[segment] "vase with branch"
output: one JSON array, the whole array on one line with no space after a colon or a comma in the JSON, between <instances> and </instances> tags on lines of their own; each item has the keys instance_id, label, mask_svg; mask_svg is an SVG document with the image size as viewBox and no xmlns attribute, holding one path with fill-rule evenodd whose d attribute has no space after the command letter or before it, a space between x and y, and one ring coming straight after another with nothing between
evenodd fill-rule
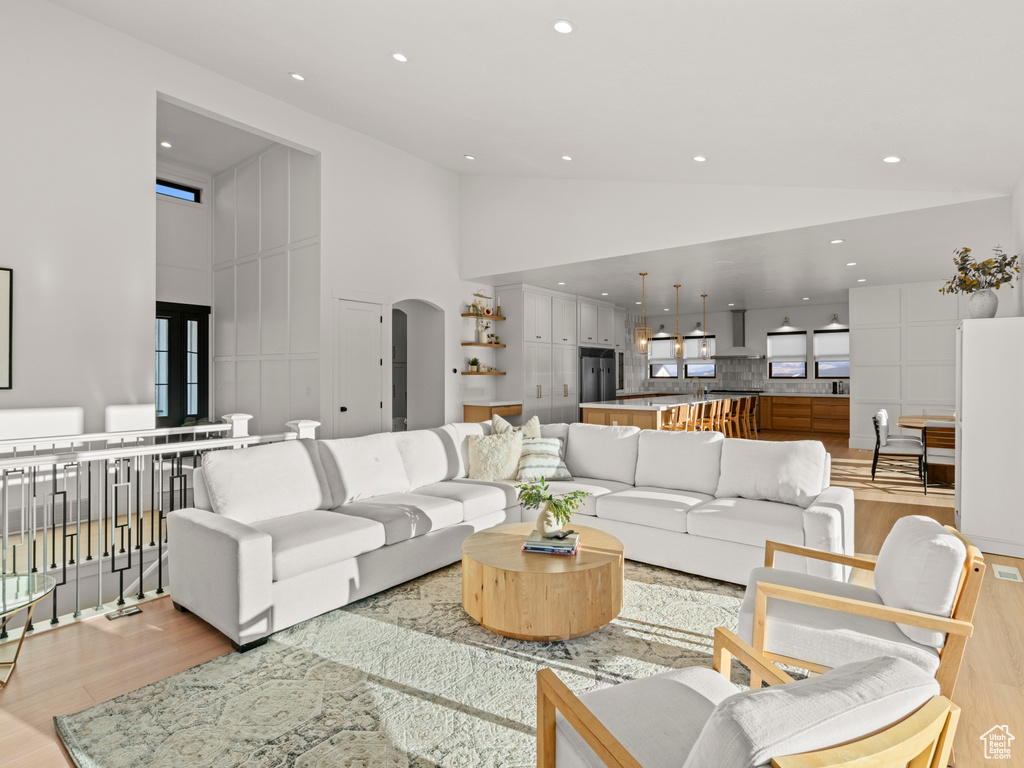
<instances>
[{"instance_id":1,"label":"vase with branch","mask_svg":"<svg viewBox=\"0 0 1024 768\"><path fill-rule=\"evenodd\" d=\"M1008 255L998 245L993 250L994 256L979 262L972 257L970 248L963 247L954 251L954 262L958 273L940 289L940 293L949 294L963 293L968 295L968 308L972 318L990 318L994 316L998 307L998 299L994 293L1001 285L1009 283L1013 289L1013 280L1020 275L1019 254Z\"/></svg>"}]
</instances>

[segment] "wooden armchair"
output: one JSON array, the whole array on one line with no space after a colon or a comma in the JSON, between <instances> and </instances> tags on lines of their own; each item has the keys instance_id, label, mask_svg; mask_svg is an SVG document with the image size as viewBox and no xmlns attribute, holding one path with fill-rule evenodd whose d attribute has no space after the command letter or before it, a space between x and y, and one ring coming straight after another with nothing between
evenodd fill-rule
<instances>
[{"instance_id":1,"label":"wooden armchair","mask_svg":"<svg viewBox=\"0 0 1024 768\"><path fill-rule=\"evenodd\" d=\"M584 701L594 699L593 692L578 698L549 668L538 671L537 768L556 768L556 744L569 751L574 765L604 765L613 768L644 768L637 757L645 759L649 766L660 764L668 753L674 766L687 755L684 768L696 768L707 754L717 754L717 739L730 740L727 711L741 689L728 682L733 657L751 669L752 676L776 686L795 686L786 701L799 704L798 686L807 691L818 683L794 680L725 627L715 629L713 669L691 668L694 672L717 678L717 684L705 678L698 685L705 693L717 686L719 702L709 714L707 708L678 706L667 715L679 724L679 731L698 734L688 745L685 737L671 744L654 744L611 715L603 723ZM830 729L854 735L835 744L796 754L770 756L772 766L779 768L837 768L856 765L860 768L942 768L947 767L960 710L945 697L921 692L919 708L905 702L894 716L887 700L880 702L862 724L844 709L850 701L842 694L838 725L820 708L821 697L808 717L808 731L818 730L810 741L823 741ZM903 661L880 659L858 665L897 669L899 673L893 677L894 690L916 678L918 688L925 674ZM843 694L856 688L859 671L850 666L834 673L850 687ZM568 725L593 752L581 753L563 733ZM683 670L676 670L622 685L637 687ZM775 700L765 699L759 716L771 718ZM760 753L751 761L736 763L736 768L761 765L766 757ZM740 695L762 696L769 692L758 689ZM636 744L632 753L619 739ZM566 722L560 726L555 712L560 713ZM606 710L608 697L615 694L614 688L604 696ZM787 716L800 709L787 707ZM898 695L905 696L905 686Z\"/></svg>"},{"instance_id":2,"label":"wooden armchair","mask_svg":"<svg viewBox=\"0 0 1024 768\"><path fill-rule=\"evenodd\" d=\"M900 655L933 672L943 695L952 698L967 642L973 631L973 618L986 566L981 552L954 528L947 526L944 530L962 544L966 554L956 576L949 616L887 605L883 595L870 588L773 568L777 551L835 563L874 572L880 563L908 557L906 543L896 540L876 558L850 556L770 541L766 543L765 567L753 571L740 614L740 635L769 660L819 673L839 664L879 654ZM910 517L899 520L893 531L905 521L928 521L938 529L940 524L927 518ZM789 648L805 648L817 644L813 656L791 652ZM928 633L941 640L933 646L926 640ZM769 639L774 621L781 623L777 632ZM813 635L814 639L801 643L800 634ZM824 614L816 608L835 613L823 619ZM918 641L908 635L915 631Z\"/></svg>"}]
</instances>

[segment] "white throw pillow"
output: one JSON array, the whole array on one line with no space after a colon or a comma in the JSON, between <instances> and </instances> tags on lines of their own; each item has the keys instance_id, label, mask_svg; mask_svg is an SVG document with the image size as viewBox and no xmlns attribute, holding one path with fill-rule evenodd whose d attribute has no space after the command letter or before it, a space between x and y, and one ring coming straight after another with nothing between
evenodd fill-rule
<instances>
[{"instance_id":1,"label":"white throw pillow","mask_svg":"<svg viewBox=\"0 0 1024 768\"><path fill-rule=\"evenodd\" d=\"M967 554L966 548L961 540L932 518L921 516L905 516L896 521L886 538L879 553L874 572L875 589L885 605L945 617L950 616ZM916 642L935 648L943 647L946 633L909 625L897 624L904 634Z\"/></svg>"},{"instance_id":2,"label":"white throw pillow","mask_svg":"<svg viewBox=\"0 0 1024 768\"><path fill-rule=\"evenodd\" d=\"M719 703L704 726L685 763L683 768L706 768L710 766L728 766L732 768L752 768L768 765L773 758L823 749L863 737L894 724L919 708L941 690L936 680L910 661L893 657L878 657L840 666L819 676L763 689L739 692Z\"/></svg>"},{"instance_id":3,"label":"white throw pillow","mask_svg":"<svg viewBox=\"0 0 1024 768\"><path fill-rule=\"evenodd\" d=\"M569 439L566 454L566 463L571 476L615 481L634 485L637 463L638 441L641 429L633 426L608 426L574 423L569 426Z\"/></svg>"},{"instance_id":4,"label":"white throw pillow","mask_svg":"<svg viewBox=\"0 0 1024 768\"><path fill-rule=\"evenodd\" d=\"M522 442L521 454L519 460L517 481L527 483L538 482L542 479L547 480L573 480L560 456L561 439L555 438L524 438Z\"/></svg>"},{"instance_id":5,"label":"white throw pillow","mask_svg":"<svg viewBox=\"0 0 1024 768\"><path fill-rule=\"evenodd\" d=\"M458 478L464 478L468 476L469 454L469 437L475 435L489 435L492 431L490 422L473 423L457 422L444 425L441 429L450 436L454 450L450 457L452 464L447 479Z\"/></svg>"},{"instance_id":6,"label":"white throw pillow","mask_svg":"<svg viewBox=\"0 0 1024 768\"><path fill-rule=\"evenodd\" d=\"M319 441L320 450L335 505L392 493L404 493L412 489L398 446L392 433L379 433L355 438L345 438Z\"/></svg>"},{"instance_id":7,"label":"white throw pillow","mask_svg":"<svg viewBox=\"0 0 1024 768\"><path fill-rule=\"evenodd\" d=\"M476 436L469 437L469 478L474 480L495 481L514 481L517 475L522 445L522 432L514 431L500 435Z\"/></svg>"},{"instance_id":8,"label":"white throw pillow","mask_svg":"<svg viewBox=\"0 0 1024 768\"><path fill-rule=\"evenodd\" d=\"M815 441L777 442L726 438L722 447L721 474L715 496L719 498L737 497L775 501L795 505L806 509L821 494L826 452L822 443Z\"/></svg>"},{"instance_id":9,"label":"white throw pillow","mask_svg":"<svg viewBox=\"0 0 1024 768\"><path fill-rule=\"evenodd\" d=\"M718 486L721 467L721 454L724 436L717 432L680 432L653 430L643 430L639 437L637 466L635 480L636 487L646 486L689 491L714 495Z\"/></svg>"},{"instance_id":10,"label":"white throw pillow","mask_svg":"<svg viewBox=\"0 0 1024 768\"><path fill-rule=\"evenodd\" d=\"M539 417L535 415L521 426L515 426L503 418L499 415L494 415L491 420L492 434L503 434L514 431L522 432L524 438L529 438L534 439L542 437Z\"/></svg>"}]
</instances>

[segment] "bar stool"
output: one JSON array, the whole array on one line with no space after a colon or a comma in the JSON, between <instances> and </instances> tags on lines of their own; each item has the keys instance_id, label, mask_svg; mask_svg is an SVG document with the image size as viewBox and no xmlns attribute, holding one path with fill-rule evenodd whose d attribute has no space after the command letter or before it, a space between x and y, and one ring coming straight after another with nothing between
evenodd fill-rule
<instances>
[{"instance_id":1,"label":"bar stool","mask_svg":"<svg viewBox=\"0 0 1024 768\"><path fill-rule=\"evenodd\" d=\"M742 414L741 412L743 399L738 398L734 399L730 399L723 401L721 421L724 428L723 431L727 437L741 437Z\"/></svg>"},{"instance_id":2,"label":"bar stool","mask_svg":"<svg viewBox=\"0 0 1024 768\"><path fill-rule=\"evenodd\" d=\"M739 436L749 440L751 434L750 429L750 418L749 411L751 403L749 397L742 397L737 400L736 414L737 414Z\"/></svg>"},{"instance_id":3,"label":"bar stool","mask_svg":"<svg viewBox=\"0 0 1024 768\"><path fill-rule=\"evenodd\" d=\"M679 429L679 423L680 407L676 406L663 411L663 416L660 427L661 430L665 430L674 431Z\"/></svg>"},{"instance_id":4,"label":"bar stool","mask_svg":"<svg viewBox=\"0 0 1024 768\"><path fill-rule=\"evenodd\" d=\"M759 439L758 432L757 395L746 398L749 402L748 409L749 418L748 425L748 434L752 432L753 439Z\"/></svg>"}]
</instances>

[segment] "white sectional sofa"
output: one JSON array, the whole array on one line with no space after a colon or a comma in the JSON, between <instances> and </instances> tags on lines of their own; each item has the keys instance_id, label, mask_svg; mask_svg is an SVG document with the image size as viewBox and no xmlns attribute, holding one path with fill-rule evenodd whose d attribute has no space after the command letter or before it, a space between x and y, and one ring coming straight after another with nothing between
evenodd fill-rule
<instances>
[{"instance_id":1,"label":"white sectional sofa","mask_svg":"<svg viewBox=\"0 0 1024 768\"><path fill-rule=\"evenodd\" d=\"M524 519L513 484L468 480L468 438L490 433L488 422L336 440L293 440L238 450L210 452L195 475L195 506L168 514L171 593L177 607L191 610L229 637L240 650L260 644L272 633L459 560L463 540L477 530ZM625 543L625 557L742 584L763 561L765 540L770 539L853 554L853 494L849 489L828 487L829 459L818 441L775 443L726 439L718 433L678 433L578 424L543 425L543 437L561 437L572 480L549 483L557 492L581 488L593 494L573 521L610 532ZM812 560L810 573L842 579L840 568ZM804 559L780 559L781 566L805 571Z\"/></svg>"}]
</instances>

